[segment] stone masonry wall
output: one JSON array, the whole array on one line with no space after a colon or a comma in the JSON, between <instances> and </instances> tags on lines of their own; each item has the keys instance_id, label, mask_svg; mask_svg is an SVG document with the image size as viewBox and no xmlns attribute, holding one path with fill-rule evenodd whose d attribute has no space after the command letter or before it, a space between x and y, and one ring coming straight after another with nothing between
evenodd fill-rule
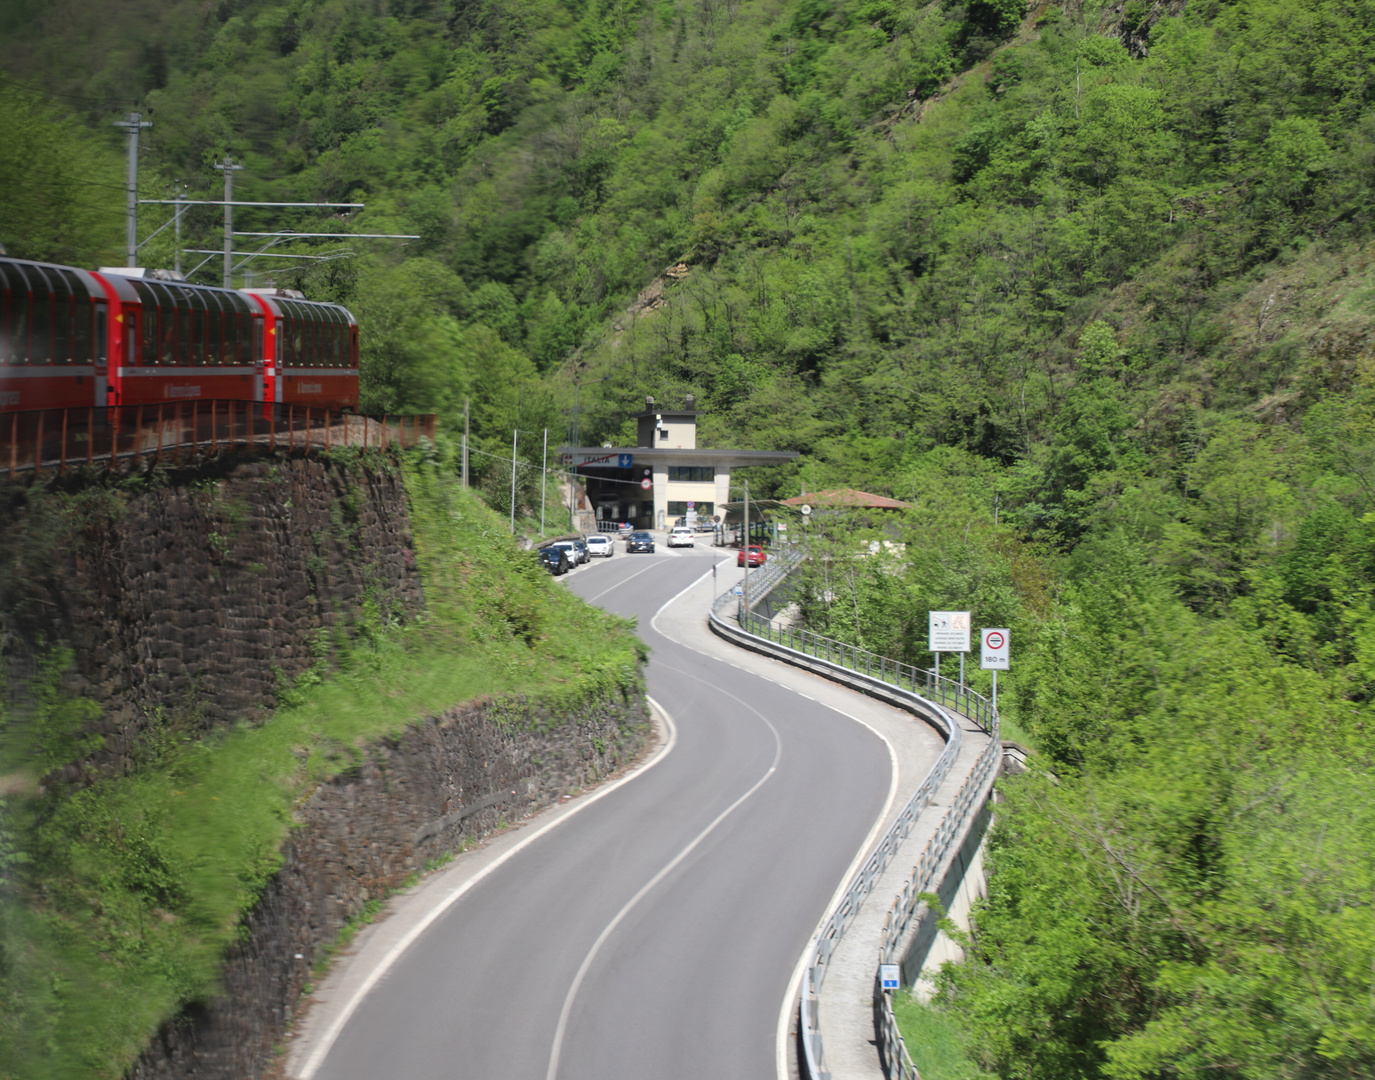
<instances>
[{"instance_id":1,"label":"stone masonry wall","mask_svg":"<svg viewBox=\"0 0 1375 1080\"><path fill-rule=\"evenodd\" d=\"M383 895L432 858L549 804L632 760L643 746L649 727L642 694L637 693L606 697L567 715L526 703L480 703L453 710L406 731L400 738L372 747L355 770L318 787L302 807L281 868L246 921L246 941L232 951L224 967L224 997L166 1026L126 1075L126 1080L251 1080L271 1067L315 958L370 898Z\"/></svg>"},{"instance_id":2,"label":"stone masonry wall","mask_svg":"<svg viewBox=\"0 0 1375 1080\"><path fill-rule=\"evenodd\" d=\"M92 726L104 744L64 769L64 780L122 772L141 734L155 721L204 728L243 718L258 719L273 707L279 685L311 667L331 628L359 619L370 599L380 615L407 620L424 607L400 470L379 452L366 462L308 456L226 456L187 470L147 472L115 483L109 478L56 490L10 488L0 495L0 534L9 550L0 580L0 651L9 670L11 693L28 684L40 648L64 641L76 654L63 691L96 701L102 714Z\"/></svg>"}]
</instances>

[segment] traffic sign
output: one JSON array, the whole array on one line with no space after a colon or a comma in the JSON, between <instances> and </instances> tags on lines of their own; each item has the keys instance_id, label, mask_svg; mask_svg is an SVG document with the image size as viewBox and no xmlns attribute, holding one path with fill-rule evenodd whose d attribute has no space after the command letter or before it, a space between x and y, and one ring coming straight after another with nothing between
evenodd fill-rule
<instances>
[{"instance_id":1,"label":"traffic sign","mask_svg":"<svg viewBox=\"0 0 1375 1080\"><path fill-rule=\"evenodd\" d=\"M880 973L881 989L886 990L897 990L900 985L900 966L895 964L880 964Z\"/></svg>"},{"instance_id":2,"label":"traffic sign","mask_svg":"<svg viewBox=\"0 0 1375 1080\"><path fill-rule=\"evenodd\" d=\"M928 650L934 653L941 652L965 652L970 651L971 617L969 612L939 612L931 611L929 617Z\"/></svg>"},{"instance_id":3,"label":"traffic sign","mask_svg":"<svg viewBox=\"0 0 1375 1080\"><path fill-rule=\"evenodd\" d=\"M986 628L981 631L981 668L988 670L1008 670L1010 666L1010 631L1006 628Z\"/></svg>"},{"instance_id":4,"label":"traffic sign","mask_svg":"<svg viewBox=\"0 0 1375 1080\"><path fill-rule=\"evenodd\" d=\"M646 478L641 481L640 485L644 490L648 490L652 488L652 481L650 478Z\"/></svg>"},{"instance_id":5,"label":"traffic sign","mask_svg":"<svg viewBox=\"0 0 1375 1080\"><path fill-rule=\"evenodd\" d=\"M803 504L800 508L800 512L805 516L812 514L812 507L807 504Z\"/></svg>"}]
</instances>

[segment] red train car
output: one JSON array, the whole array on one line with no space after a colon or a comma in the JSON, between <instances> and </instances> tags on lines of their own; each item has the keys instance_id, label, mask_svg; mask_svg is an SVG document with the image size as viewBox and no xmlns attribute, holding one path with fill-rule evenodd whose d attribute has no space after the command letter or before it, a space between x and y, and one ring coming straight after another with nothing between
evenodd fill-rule
<instances>
[{"instance_id":1,"label":"red train car","mask_svg":"<svg viewBox=\"0 0 1375 1080\"><path fill-rule=\"evenodd\" d=\"M107 403L111 357L117 361L123 355L125 341L122 306L133 294L90 272L62 266L0 257L0 412L102 405Z\"/></svg>"},{"instance_id":2,"label":"red train car","mask_svg":"<svg viewBox=\"0 0 1375 1080\"><path fill-rule=\"evenodd\" d=\"M112 404L151 404L203 399L264 401L261 351L256 342L261 316L249 297L233 290L151 278L126 276L114 270L103 270L99 275L117 287L120 281L132 290L135 299L122 304L126 335L133 335L133 350L126 349L125 361L112 371Z\"/></svg>"},{"instance_id":3,"label":"red train car","mask_svg":"<svg viewBox=\"0 0 1375 1080\"><path fill-rule=\"evenodd\" d=\"M246 290L261 309L263 320L263 355L266 400L281 404L321 406L337 409L357 407L359 378L358 325L349 310L337 304L307 301L298 292L278 289Z\"/></svg>"},{"instance_id":4,"label":"red train car","mask_svg":"<svg viewBox=\"0 0 1375 1080\"><path fill-rule=\"evenodd\" d=\"M267 404L302 404L353 410L358 404L358 327L350 312L338 305L308 301L277 289L254 294L151 277L111 268L97 272L0 257L0 411L152 404L202 399L255 401Z\"/></svg>"}]
</instances>

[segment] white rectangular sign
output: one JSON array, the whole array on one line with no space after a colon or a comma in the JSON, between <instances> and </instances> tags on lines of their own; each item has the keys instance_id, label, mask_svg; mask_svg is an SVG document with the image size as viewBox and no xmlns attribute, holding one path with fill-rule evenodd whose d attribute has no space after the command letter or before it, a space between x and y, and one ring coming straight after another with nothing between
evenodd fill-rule
<instances>
[{"instance_id":1,"label":"white rectangular sign","mask_svg":"<svg viewBox=\"0 0 1375 1080\"><path fill-rule=\"evenodd\" d=\"M934 612L929 612L929 625L928 650L932 652L970 652L971 617L969 612Z\"/></svg>"},{"instance_id":2,"label":"white rectangular sign","mask_svg":"<svg viewBox=\"0 0 1375 1080\"><path fill-rule=\"evenodd\" d=\"M1006 628L986 628L981 631L981 669L1008 670L1010 666L1010 631Z\"/></svg>"},{"instance_id":3,"label":"white rectangular sign","mask_svg":"<svg viewBox=\"0 0 1375 1080\"><path fill-rule=\"evenodd\" d=\"M900 985L900 966L895 964L880 964L880 971L881 989L886 990L898 990Z\"/></svg>"}]
</instances>

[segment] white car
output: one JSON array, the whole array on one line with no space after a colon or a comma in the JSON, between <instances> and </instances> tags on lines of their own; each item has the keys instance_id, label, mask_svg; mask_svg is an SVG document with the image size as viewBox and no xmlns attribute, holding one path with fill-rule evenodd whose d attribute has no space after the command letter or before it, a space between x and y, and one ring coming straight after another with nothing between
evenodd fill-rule
<instances>
[{"instance_id":1,"label":"white car","mask_svg":"<svg viewBox=\"0 0 1375 1080\"><path fill-rule=\"evenodd\" d=\"M671 547L678 546L695 546L695 537L692 529L686 526L676 526L670 530L667 540L667 546Z\"/></svg>"},{"instance_id":2,"label":"white car","mask_svg":"<svg viewBox=\"0 0 1375 1080\"><path fill-rule=\"evenodd\" d=\"M548 546L564 550L567 554L570 566L576 567L582 562L581 554L576 545L573 541L558 541Z\"/></svg>"},{"instance_id":3,"label":"white car","mask_svg":"<svg viewBox=\"0 0 1375 1080\"><path fill-rule=\"evenodd\" d=\"M601 534L588 536L586 542L589 556L610 557L614 555L614 542L611 537Z\"/></svg>"}]
</instances>

